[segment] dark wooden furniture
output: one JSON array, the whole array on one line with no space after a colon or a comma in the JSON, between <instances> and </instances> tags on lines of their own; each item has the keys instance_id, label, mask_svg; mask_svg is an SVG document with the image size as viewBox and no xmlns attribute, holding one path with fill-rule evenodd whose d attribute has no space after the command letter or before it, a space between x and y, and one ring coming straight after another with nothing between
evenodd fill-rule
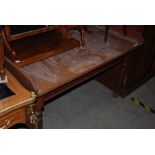
<instances>
[{"instance_id":1,"label":"dark wooden furniture","mask_svg":"<svg viewBox=\"0 0 155 155\"><path fill-rule=\"evenodd\" d=\"M81 25L64 25L66 26L62 26L67 30L65 31L69 31L73 29L74 29L80 32L81 42L83 47L85 48L86 47L85 36L85 27L87 26Z\"/></svg>"},{"instance_id":2,"label":"dark wooden furniture","mask_svg":"<svg viewBox=\"0 0 155 155\"><path fill-rule=\"evenodd\" d=\"M36 97L35 93L27 90L21 85L9 71L6 72L4 61L4 54L3 37L2 26L0 29L1 30L0 35L0 128L9 128L17 124L21 124L19 123L26 124L28 127L37 126L37 122L35 118L34 106L33 102L35 101ZM7 76L8 82L6 79Z\"/></svg>"},{"instance_id":3,"label":"dark wooden furniture","mask_svg":"<svg viewBox=\"0 0 155 155\"><path fill-rule=\"evenodd\" d=\"M111 32L109 34L108 44L104 44L103 39L104 31L96 26L92 26L92 33L88 34L86 39L87 43L87 48L75 48L66 52L62 53L28 65L19 68L11 61L7 57L5 58L6 66L26 88L30 91L34 91L37 95L37 99L35 105L35 114L37 122L39 122L37 128L42 128L42 110L44 106L44 102L49 99L79 84L92 78L97 76L106 71L110 68L115 68L116 71L118 67L120 72L116 72L117 76L116 77L120 79L116 88L117 91L122 83L121 82L126 72L125 68L127 59L129 55L143 44L143 40L142 36L136 33L127 33L133 35L127 35L127 37L122 36L122 35Z\"/></svg>"},{"instance_id":4,"label":"dark wooden furniture","mask_svg":"<svg viewBox=\"0 0 155 155\"><path fill-rule=\"evenodd\" d=\"M77 40L71 37L67 30L65 26L52 25L50 26L40 25L34 26L36 25L22 26L17 26L13 25L15 26L4 26L3 34L4 38L5 50L6 56L19 67L21 67L43 59L65 51L80 46L80 42ZM80 31L82 36L83 36L82 26L81 28L80 26L79 31Z\"/></svg>"},{"instance_id":5,"label":"dark wooden furniture","mask_svg":"<svg viewBox=\"0 0 155 155\"><path fill-rule=\"evenodd\" d=\"M127 26L127 34L129 30L131 35L134 32L138 33L143 36L144 40L144 44L136 49L132 50L132 51L129 55L116 65L110 68L101 74L97 79L98 80L106 86L113 90L115 95L119 95L124 97L130 93L141 85L155 74L154 64L155 56L155 27L153 26L138 26L134 25L136 26ZM112 29L118 30L121 27L117 26ZM120 73L123 67L124 72L121 76L120 74Z\"/></svg>"},{"instance_id":6,"label":"dark wooden furniture","mask_svg":"<svg viewBox=\"0 0 155 155\"><path fill-rule=\"evenodd\" d=\"M109 31L111 26L110 25L106 25L105 28L104 42L107 42ZM123 25L122 28L124 37L125 36L127 35L127 29L126 25Z\"/></svg>"},{"instance_id":7,"label":"dark wooden furniture","mask_svg":"<svg viewBox=\"0 0 155 155\"><path fill-rule=\"evenodd\" d=\"M5 98L1 99L0 100L0 128L5 128L3 129L9 128L15 125L20 124L25 124L27 127L32 128L32 127L35 128L39 125L36 123L38 123L35 115L34 108L35 105L33 104L36 99L36 97L35 93L29 91L24 88L17 80L9 71L7 71L8 81L6 85L14 94Z\"/></svg>"}]
</instances>

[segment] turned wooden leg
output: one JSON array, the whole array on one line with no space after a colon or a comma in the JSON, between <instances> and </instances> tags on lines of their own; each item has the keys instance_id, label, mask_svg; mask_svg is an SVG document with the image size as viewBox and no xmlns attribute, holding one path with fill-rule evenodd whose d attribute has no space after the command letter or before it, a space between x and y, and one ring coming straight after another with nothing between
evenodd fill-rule
<instances>
[{"instance_id":1,"label":"turned wooden leg","mask_svg":"<svg viewBox=\"0 0 155 155\"><path fill-rule=\"evenodd\" d=\"M1 81L5 80L5 75L6 71L4 65L4 50L3 41L2 30L2 26L0 29L0 80L3 80Z\"/></svg>"},{"instance_id":2,"label":"turned wooden leg","mask_svg":"<svg viewBox=\"0 0 155 155\"><path fill-rule=\"evenodd\" d=\"M26 109L26 124L28 128L33 129L42 129L43 128L42 113L41 111L35 111L35 105L36 107L35 103L31 105L29 105Z\"/></svg>"},{"instance_id":3,"label":"turned wooden leg","mask_svg":"<svg viewBox=\"0 0 155 155\"><path fill-rule=\"evenodd\" d=\"M38 121L38 128L41 129L43 128L43 117L42 110L44 107L44 97L42 96L43 97L39 97L37 100L35 107L35 113L37 117Z\"/></svg>"},{"instance_id":4,"label":"turned wooden leg","mask_svg":"<svg viewBox=\"0 0 155 155\"><path fill-rule=\"evenodd\" d=\"M82 46L85 48L86 47L85 38L85 31L83 27L84 26L79 26L79 29L81 37Z\"/></svg>"},{"instance_id":5,"label":"turned wooden leg","mask_svg":"<svg viewBox=\"0 0 155 155\"><path fill-rule=\"evenodd\" d=\"M109 30L109 25L108 24L105 28L105 31L104 42L107 42Z\"/></svg>"},{"instance_id":6,"label":"turned wooden leg","mask_svg":"<svg viewBox=\"0 0 155 155\"><path fill-rule=\"evenodd\" d=\"M12 56L15 57L16 55L16 53L12 48L7 38L6 33L4 29L2 29L2 33L4 41L6 47L9 51Z\"/></svg>"},{"instance_id":7,"label":"turned wooden leg","mask_svg":"<svg viewBox=\"0 0 155 155\"><path fill-rule=\"evenodd\" d=\"M43 115L41 110L39 111L35 111L35 114L37 118L38 124L37 125L37 129L43 129Z\"/></svg>"},{"instance_id":8,"label":"turned wooden leg","mask_svg":"<svg viewBox=\"0 0 155 155\"><path fill-rule=\"evenodd\" d=\"M84 25L83 27L85 31L86 32L90 32L89 29L88 25Z\"/></svg>"},{"instance_id":9,"label":"turned wooden leg","mask_svg":"<svg viewBox=\"0 0 155 155\"><path fill-rule=\"evenodd\" d=\"M36 102L33 104L28 106L26 109L27 112L25 113L27 113L26 118L26 123L29 128L34 129L42 129L43 127L43 118L42 120L43 116L42 113L42 109L44 105L44 104L43 100L44 101L42 97L41 97L39 98L38 98Z\"/></svg>"},{"instance_id":10,"label":"turned wooden leg","mask_svg":"<svg viewBox=\"0 0 155 155\"><path fill-rule=\"evenodd\" d=\"M127 26L125 25L124 24L123 29L124 36L127 36Z\"/></svg>"}]
</instances>

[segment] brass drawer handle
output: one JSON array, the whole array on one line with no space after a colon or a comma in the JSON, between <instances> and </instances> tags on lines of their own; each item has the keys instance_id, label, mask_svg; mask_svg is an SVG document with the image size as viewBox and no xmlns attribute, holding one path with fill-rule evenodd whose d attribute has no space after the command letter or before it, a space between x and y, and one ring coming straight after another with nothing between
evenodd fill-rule
<instances>
[{"instance_id":1,"label":"brass drawer handle","mask_svg":"<svg viewBox=\"0 0 155 155\"><path fill-rule=\"evenodd\" d=\"M5 121L5 125L1 127L0 128L0 129L4 129L8 127L11 122L11 120L10 119L6 119Z\"/></svg>"}]
</instances>

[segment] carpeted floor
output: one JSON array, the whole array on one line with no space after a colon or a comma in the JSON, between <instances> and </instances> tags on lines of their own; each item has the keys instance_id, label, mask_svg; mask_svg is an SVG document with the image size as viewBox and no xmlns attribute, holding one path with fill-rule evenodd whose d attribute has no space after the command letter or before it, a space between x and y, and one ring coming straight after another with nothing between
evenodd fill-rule
<instances>
[{"instance_id":1,"label":"carpeted floor","mask_svg":"<svg viewBox=\"0 0 155 155\"><path fill-rule=\"evenodd\" d=\"M53 129L51 128L60 129L109 129L113 128L117 129L126 128L142 129L145 128L155 128L155 115L145 110L140 106L133 105L131 101L131 97L135 97L143 102L148 104L155 108L155 77L149 81L132 93L132 94L125 98L118 97L114 98L112 94L112 91L102 85L98 81L93 80L79 87L52 101L49 101L52 103L47 103L43 112L44 116L44 128Z\"/></svg>"}]
</instances>

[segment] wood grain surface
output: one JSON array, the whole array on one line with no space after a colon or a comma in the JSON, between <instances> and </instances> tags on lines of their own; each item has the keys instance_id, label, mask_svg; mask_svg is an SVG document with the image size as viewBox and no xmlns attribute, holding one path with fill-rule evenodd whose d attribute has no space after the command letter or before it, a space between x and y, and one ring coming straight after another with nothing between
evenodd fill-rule
<instances>
[{"instance_id":1,"label":"wood grain surface","mask_svg":"<svg viewBox=\"0 0 155 155\"><path fill-rule=\"evenodd\" d=\"M103 39L104 33L103 29L101 28L92 27L92 29L94 29L91 33L87 33L86 36L86 42L87 48L83 49L84 48L76 48L60 54L53 56L26 66L20 68L20 71L24 72L31 80L32 81L34 86L37 91L37 96L41 96L53 90L86 74L102 66L107 63L120 57L126 54L138 46L142 45L142 38L139 37L141 36L134 37L134 39L126 37L123 37L116 33L110 33L109 36L107 43L105 44ZM78 33L79 32L73 32L73 37L80 39Z\"/></svg>"},{"instance_id":2,"label":"wood grain surface","mask_svg":"<svg viewBox=\"0 0 155 155\"><path fill-rule=\"evenodd\" d=\"M1 100L0 101L0 117L19 108L23 107L32 103L33 103L34 99L31 92L25 89L16 79L9 71L7 71L8 81L7 85L9 89L10 88L15 94L15 95L5 98Z\"/></svg>"}]
</instances>

